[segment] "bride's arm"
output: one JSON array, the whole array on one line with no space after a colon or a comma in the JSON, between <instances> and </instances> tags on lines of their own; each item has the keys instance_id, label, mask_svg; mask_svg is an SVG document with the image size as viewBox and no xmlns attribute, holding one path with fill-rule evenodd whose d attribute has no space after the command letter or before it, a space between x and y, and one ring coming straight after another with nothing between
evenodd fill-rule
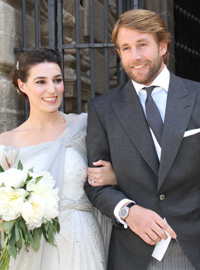
<instances>
[{"instance_id":1,"label":"bride's arm","mask_svg":"<svg viewBox=\"0 0 200 270\"><path fill-rule=\"evenodd\" d=\"M112 185L117 185L117 181L115 173L112 166L110 162L102 160L100 160L92 164L97 167L89 167L88 170L88 180L89 184L93 186Z\"/></svg>"}]
</instances>

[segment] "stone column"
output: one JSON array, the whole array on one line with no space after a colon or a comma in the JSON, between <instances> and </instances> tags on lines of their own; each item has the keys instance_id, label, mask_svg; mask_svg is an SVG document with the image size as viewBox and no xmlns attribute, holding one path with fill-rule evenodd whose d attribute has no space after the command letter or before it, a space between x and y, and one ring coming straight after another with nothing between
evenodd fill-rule
<instances>
[{"instance_id":1,"label":"stone column","mask_svg":"<svg viewBox=\"0 0 200 270\"><path fill-rule=\"evenodd\" d=\"M24 100L19 97L15 90L12 86L11 81L9 75L14 64L16 56L14 52L14 48L22 46L22 38L21 5L14 0L0 0L0 89L1 93L0 106L0 133L4 131L12 129L20 124L24 121ZM27 15L27 25L28 31L27 36L27 40L29 40L29 47L33 39L33 19Z\"/></svg>"}]
</instances>

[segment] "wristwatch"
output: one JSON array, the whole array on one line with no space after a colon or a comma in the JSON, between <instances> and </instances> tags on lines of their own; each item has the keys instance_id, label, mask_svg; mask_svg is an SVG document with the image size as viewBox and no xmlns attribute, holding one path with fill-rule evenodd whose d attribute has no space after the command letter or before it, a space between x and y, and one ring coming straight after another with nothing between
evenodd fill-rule
<instances>
[{"instance_id":1,"label":"wristwatch","mask_svg":"<svg viewBox=\"0 0 200 270\"><path fill-rule=\"evenodd\" d=\"M121 208L119 212L119 215L122 220L125 220L129 213L130 208L134 205L136 204L132 202L127 205Z\"/></svg>"}]
</instances>

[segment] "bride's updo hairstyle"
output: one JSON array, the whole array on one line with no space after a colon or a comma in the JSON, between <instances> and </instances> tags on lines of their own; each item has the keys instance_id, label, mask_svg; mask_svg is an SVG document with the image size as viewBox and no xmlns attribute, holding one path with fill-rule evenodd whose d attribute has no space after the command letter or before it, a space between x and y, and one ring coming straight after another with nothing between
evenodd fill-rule
<instances>
[{"instance_id":1,"label":"bride's updo hairstyle","mask_svg":"<svg viewBox=\"0 0 200 270\"><path fill-rule=\"evenodd\" d=\"M51 49L47 48L39 48L41 49L36 49L26 52L20 53L16 60L16 63L11 73L12 83L15 88L16 88L17 92L21 94L23 96L27 97L26 94L21 91L18 86L18 80L19 78L22 82L26 83L27 80L29 75L29 70L35 65L46 62L58 64L61 69L61 59L59 54L55 51Z\"/></svg>"}]
</instances>

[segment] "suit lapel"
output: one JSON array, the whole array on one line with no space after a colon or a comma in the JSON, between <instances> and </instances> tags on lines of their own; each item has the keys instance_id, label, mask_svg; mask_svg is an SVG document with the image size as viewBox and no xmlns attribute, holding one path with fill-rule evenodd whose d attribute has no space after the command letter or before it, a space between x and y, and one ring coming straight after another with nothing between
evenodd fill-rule
<instances>
[{"instance_id":1,"label":"suit lapel","mask_svg":"<svg viewBox=\"0 0 200 270\"><path fill-rule=\"evenodd\" d=\"M129 81L122 90L120 96L116 99L111 100L111 105L118 119L125 131L132 141L144 159L156 174L158 173L158 168L159 164L157 156L151 135L144 114L143 110L136 92L131 81Z\"/></svg>"},{"instance_id":2,"label":"suit lapel","mask_svg":"<svg viewBox=\"0 0 200 270\"><path fill-rule=\"evenodd\" d=\"M167 103L162 140L162 151L160 163L158 182L158 190L159 190L165 179L175 159L181 143L191 115L193 110L194 105L196 96L196 92L192 91L189 93L181 79L170 73L170 82Z\"/></svg>"}]
</instances>

